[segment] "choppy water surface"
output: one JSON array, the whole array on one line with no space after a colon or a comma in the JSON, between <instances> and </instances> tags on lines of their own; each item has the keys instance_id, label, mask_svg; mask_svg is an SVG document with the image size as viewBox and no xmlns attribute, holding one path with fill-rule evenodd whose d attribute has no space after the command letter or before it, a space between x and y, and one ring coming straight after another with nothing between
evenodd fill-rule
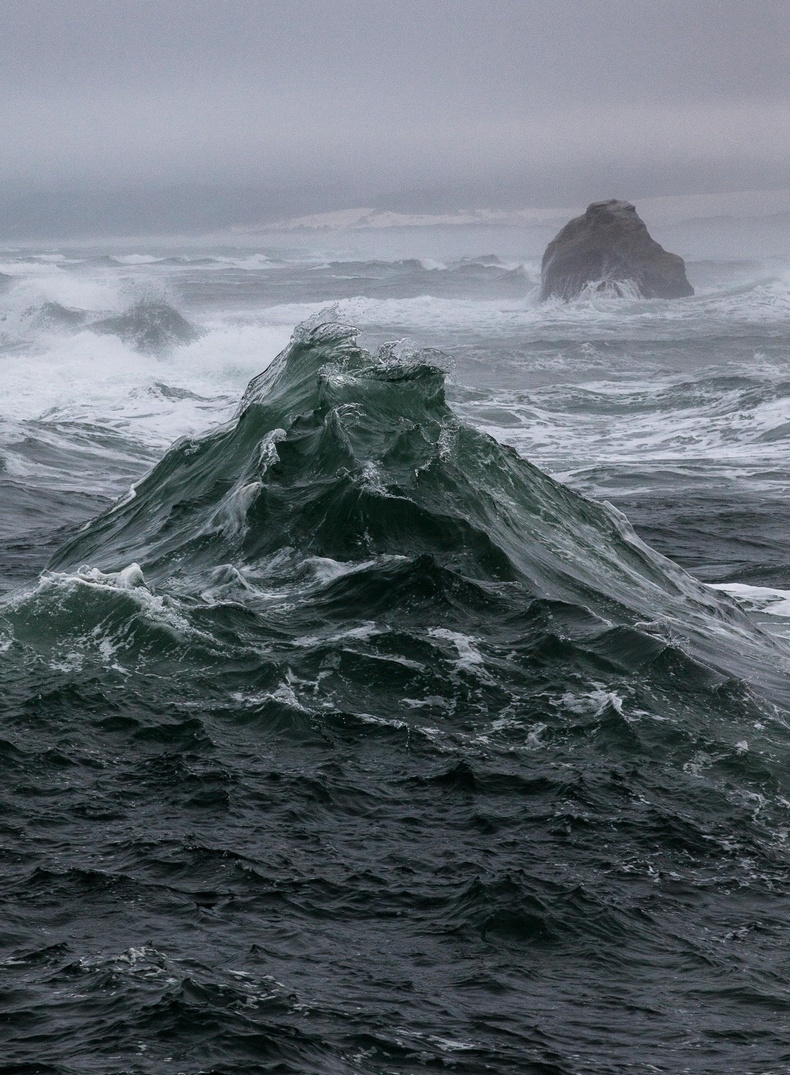
<instances>
[{"instance_id":1,"label":"choppy water surface","mask_svg":"<svg viewBox=\"0 0 790 1075\"><path fill-rule=\"evenodd\" d=\"M664 303L602 297L537 306L535 265L493 257L403 260L299 251L6 251L0 264L0 765L2 769L2 1071L57 1075L182 1072L455 1073L786 1072L790 1067L789 563L790 277L782 264L690 263L695 298Z\"/></svg>"}]
</instances>

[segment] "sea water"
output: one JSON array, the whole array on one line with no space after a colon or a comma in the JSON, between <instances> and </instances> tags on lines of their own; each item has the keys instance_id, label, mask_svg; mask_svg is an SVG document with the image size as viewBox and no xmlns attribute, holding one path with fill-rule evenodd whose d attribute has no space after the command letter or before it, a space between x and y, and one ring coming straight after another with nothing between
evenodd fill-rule
<instances>
[{"instance_id":1,"label":"sea water","mask_svg":"<svg viewBox=\"0 0 790 1075\"><path fill-rule=\"evenodd\" d=\"M790 669L790 268L780 260L688 260L695 297L666 303L592 292L571 303L537 303L538 261L514 254L514 237L491 253L470 231L459 250L425 240L418 256L311 237L241 248L195 243L5 250L0 261L0 706L3 1015L0 1070L51 1075L182 1072L455 1073L785 1072L789 1066Z\"/></svg>"}]
</instances>

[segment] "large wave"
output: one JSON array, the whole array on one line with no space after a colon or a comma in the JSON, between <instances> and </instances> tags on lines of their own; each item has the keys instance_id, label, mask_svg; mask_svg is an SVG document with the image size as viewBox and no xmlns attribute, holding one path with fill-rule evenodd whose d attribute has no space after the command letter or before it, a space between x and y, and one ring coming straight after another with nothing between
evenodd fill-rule
<instances>
[{"instance_id":1,"label":"large wave","mask_svg":"<svg viewBox=\"0 0 790 1075\"><path fill-rule=\"evenodd\" d=\"M624 516L608 505L594 503L556 482L507 447L459 421L444 399L444 373L430 352L399 354L389 347L374 356L358 345L354 328L319 318L298 328L287 350L249 386L235 421L209 435L178 442L125 499L78 534L52 559L52 571L73 571L85 563L107 574L138 562L148 582L191 598L211 592L217 578L261 576L295 594L304 584L306 565L325 562L357 576L355 615L362 621L388 606L394 616L404 586L436 589L437 627L441 627L452 587L496 599L512 618L534 602L563 603L558 618L578 622L575 631L607 652L607 659L629 663L635 650L654 656L657 647L681 641L689 655L724 674L771 683L776 667L786 668L786 655L728 599L716 594L638 540ZM256 590L239 586L238 600Z\"/></svg>"}]
</instances>

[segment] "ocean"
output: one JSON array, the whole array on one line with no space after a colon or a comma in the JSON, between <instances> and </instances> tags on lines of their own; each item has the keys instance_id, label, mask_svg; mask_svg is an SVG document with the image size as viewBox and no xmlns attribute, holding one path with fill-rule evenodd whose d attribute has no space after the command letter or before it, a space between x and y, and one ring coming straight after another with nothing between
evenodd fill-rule
<instances>
[{"instance_id":1,"label":"ocean","mask_svg":"<svg viewBox=\"0 0 790 1075\"><path fill-rule=\"evenodd\" d=\"M0 1071L5 1075L243 1075L268 1072L324 1075L717 1073L782 1075L790 1061L790 260L686 256L694 298L659 302L592 292L571 303L537 303L539 260L472 228L453 241L427 233L395 249L392 240L298 235L236 245L167 241L5 249L0 254L0 878Z\"/></svg>"}]
</instances>

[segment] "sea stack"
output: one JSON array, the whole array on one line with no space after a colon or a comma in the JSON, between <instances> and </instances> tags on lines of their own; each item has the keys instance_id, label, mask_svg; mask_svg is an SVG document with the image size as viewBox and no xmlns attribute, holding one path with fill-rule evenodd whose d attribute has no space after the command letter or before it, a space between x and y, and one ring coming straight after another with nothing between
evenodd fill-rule
<instances>
[{"instance_id":1,"label":"sea stack","mask_svg":"<svg viewBox=\"0 0 790 1075\"><path fill-rule=\"evenodd\" d=\"M543 257L542 270L541 301L555 296L569 301L588 288L601 291L611 289L620 294L633 287L644 298L679 298L693 295L694 291L687 278L683 259L678 255L667 252L650 236L634 205L619 199L590 203L585 213L566 224L549 244Z\"/></svg>"}]
</instances>

